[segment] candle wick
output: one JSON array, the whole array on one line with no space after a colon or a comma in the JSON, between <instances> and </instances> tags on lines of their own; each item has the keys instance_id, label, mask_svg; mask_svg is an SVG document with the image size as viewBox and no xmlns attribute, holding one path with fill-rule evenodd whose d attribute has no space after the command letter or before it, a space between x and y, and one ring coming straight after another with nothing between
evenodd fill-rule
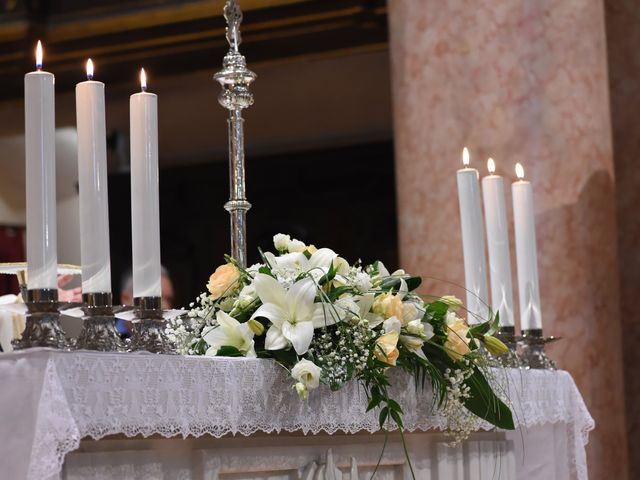
<instances>
[{"instance_id":1,"label":"candle wick","mask_svg":"<svg viewBox=\"0 0 640 480\"><path fill-rule=\"evenodd\" d=\"M87 77L88 80L93 80L93 76L92 74L88 74Z\"/></svg>"},{"instance_id":2,"label":"candle wick","mask_svg":"<svg viewBox=\"0 0 640 480\"><path fill-rule=\"evenodd\" d=\"M141 88L142 92L146 92L147 91L147 87L148 86L145 85L141 86Z\"/></svg>"}]
</instances>

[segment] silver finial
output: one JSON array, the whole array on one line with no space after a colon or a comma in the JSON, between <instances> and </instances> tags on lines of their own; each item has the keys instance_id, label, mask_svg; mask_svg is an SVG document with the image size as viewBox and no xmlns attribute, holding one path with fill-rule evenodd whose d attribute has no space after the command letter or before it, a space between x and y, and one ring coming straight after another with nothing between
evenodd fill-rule
<instances>
[{"instance_id":1,"label":"silver finial","mask_svg":"<svg viewBox=\"0 0 640 480\"><path fill-rule=\"evenodd\" d=\"M214 75L214 79L220 83L222 90L218 97L219 104L229 110L228 126L229 144L229 159L230 199L225 205L225 209L229 212L231 219L231 255L242 267L246 266L246 213L251 207L245 196L244 136L242 110L253 104L253 96L249 90L249 86L256 78L256 74L247 68L245 58L240 53L238 49L241 42L240 25L242 20L242 14L237 0L227 0L223 12L228 25L226 36L230 46L230 50L223 59L223 69Z\"/></svg>"},{"instance_id":2,"label":"silver finial","mask_svg":"<svg viewBox=\"0 0 640 480\"><path fill-rule=\"evenodd\" d=\"M233 51L238 52L238 48L241 43L240 25L243 18L239 5L236 0L228 0L225 5L224 10L224 17L227 21L226 36L227 40Z\"/></svg>"}]
</instances>

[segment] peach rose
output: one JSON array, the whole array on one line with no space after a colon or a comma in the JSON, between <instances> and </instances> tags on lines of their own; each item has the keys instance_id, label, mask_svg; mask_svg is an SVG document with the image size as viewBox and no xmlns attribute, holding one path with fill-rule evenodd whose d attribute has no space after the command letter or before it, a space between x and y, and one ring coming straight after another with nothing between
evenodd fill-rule
<instances>
[{"instance_id":1,"label":"peach rose","mask_svg":"<svg viewBox=\"0 0 640 480\"><path fill-rule=\"evenodd\" d=\"M374 354L378 360L391 366L395 366L399 353L397 347L397 343L399 339L399 333L396 331L391 331L379 337L376 341L376 345L374 349Z\"/></svg>"},{"instance_id":2,"label":"peach rose","mask_svg":"<svg viewBox=\"0 0 640 480\"><path fill-rule=\"evenodd\" d=\"M397 296L390 293L385 293L376 297L372 309L373 313L382 316L385 320L393 316L397 317L402 324L404 317L404 310L402 300Z\"/></svg>"},{"instance_id":3,"label":"peach rose","mask_svg":"<svg viewBox=\"0 0 640 480\"><path fill-rule=\"evenodd\" d=\"M458 361L462 359L464 355L470 352L469 344L470 340L467 336L469 329L469 327L464 320L451 312L448 312L446 320L448 337L444 347L447 353L453 361Z\"/></svg>"},{"instance_id":4,"label":"peach rose","mask_svg":"<svg viewBox=\"0 0 640 480\"><path fill-rule=\"evenodd\" d=\"M207 288L210 293L213 300L230 295L233 291L234 284L239 280L240 273L236 266L232 264L225 264L218 267L212 275L211 275L207 284Z\"/></svg>"}]
</instances>

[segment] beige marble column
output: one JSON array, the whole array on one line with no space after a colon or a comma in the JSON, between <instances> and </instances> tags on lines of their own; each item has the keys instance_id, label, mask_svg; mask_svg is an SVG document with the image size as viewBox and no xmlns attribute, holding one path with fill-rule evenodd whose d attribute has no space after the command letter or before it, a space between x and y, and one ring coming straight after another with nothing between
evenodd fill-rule
<instances>
[{"instance_id":1,"label":"beige marble column","mask_svg":"<svg viewBox=\"0 0 640 480\"><path fill-rule=\"evenodd\" d=\"M602 0L541 0L522 2L507 0L389 0L389 14L401 265L413 272L462 284L463 268L455 178L463 145L471 148L472 164L484 173L487 156L495 158L499 173L514 179L513 164L522 162L535 188L543 324L546 333L564 337L550 352L560 365L572 373L597 424L588 448L591 478L627 479L627 470L616 244L616 218L603 4ZM449 288L443 283L427 282L423 291L441 293Z\"/></svg>"},{"instance_id":2,"label":"beige marble column","mask_svg":"<svg viewBox=\"0 0 640 480\"><path fill-rule=\"evenodd\" d=\"M617 210L621 305L624 351L627 427L629 452L640 452L640 376L637 371L640 364L640 325L638 311L640 296L640 86L640 58L636 52L640 42L640 3L636 0L606 0L607 42L612 119L613 143L615 153ZM629 460L629 479L640 479L640 456L631 454Z\"/></svg>"}]
</instances>

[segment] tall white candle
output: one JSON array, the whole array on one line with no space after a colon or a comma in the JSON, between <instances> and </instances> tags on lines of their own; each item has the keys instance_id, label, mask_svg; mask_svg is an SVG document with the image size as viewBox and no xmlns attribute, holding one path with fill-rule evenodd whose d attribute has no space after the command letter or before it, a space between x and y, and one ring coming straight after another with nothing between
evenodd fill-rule
<instances>
[{"instance_id":1,"label":"tall white candle","mask_svg":"<svg viewBox=\"0 0 640 480\"><path fill-rule=\"evenodd\" d=\"M516 173L519 180L512 184L515 234L516 244L517 266L521 330L542 329L537 259L537 252L535 230L535 221L532 184L524 179L524 171L519 162L516 166Z\"/></svg>"},{"instance_id":2,"label":"tall white candle","mask_svg":"<svg viewBox=\"0 0 640 480\"><path fill-rule=\"evenodd\" d=\"M465 274L465 287L467 291L467 297L466 307L468 311L467 320L471 324L488 320L488 300L483 219L482 215L479 182L477 169L469 168L469 154L466 146L463 152L463 162L465 167L457 171L457 178Z\"/></svg>"},{"instance_id":3,"label":"tall white candle","mask_svg":"<svg viewBox=\"0 0 640 480\"><path fill-rule=\"evenodd\" d=\"M503 178L495 173L495 164L491 157L488 161L488 169L491 174L482 178L482 186L489 258L489 263L492 309L494 313L499 313L500 325L510 327L514 326L513 300L508 231Z\"/></svg>"},{"instance_id":4,"label":"tall white candle","mask_svg":"<svg viewBox=\"0 0 640 480\"><path fill-rule=\"evenodd\" d=\"M93 80L93 64L90 58L87 63L87 81L76 84L76 108L77 120L79 180L82 283L83 293L111 292L108 203L104 83Z\"/></svg>"},{"instance_id":5,"label":"tall white candle","mask_svg":"<svg viewBox=\"0 0 640 480\"><path fill-rule=\"evenodd\" d=\"M133 288L134 297L161 297L160 231L159 224L158 144L157 121L157 96L146 91L146 76L143 68L141 74L141 82L142 92L134 94L130 97L131 186L132 196Z\"/></svg>"},{"instance_id":6,"label":"tall white candle","mask_svg":"<svg viewBox=\"0 0 640 480\"><path fill-rule=\"evenodd\" d=\"M56 210L55 155L54 75L41 70L42 64L42 47L39 40L36 51L36 61L37 71L26 74L24 79L25 91L25 147L26 159L27 257L28 289L57 289L57 245Z\"/></svg>"}]
</instances>

